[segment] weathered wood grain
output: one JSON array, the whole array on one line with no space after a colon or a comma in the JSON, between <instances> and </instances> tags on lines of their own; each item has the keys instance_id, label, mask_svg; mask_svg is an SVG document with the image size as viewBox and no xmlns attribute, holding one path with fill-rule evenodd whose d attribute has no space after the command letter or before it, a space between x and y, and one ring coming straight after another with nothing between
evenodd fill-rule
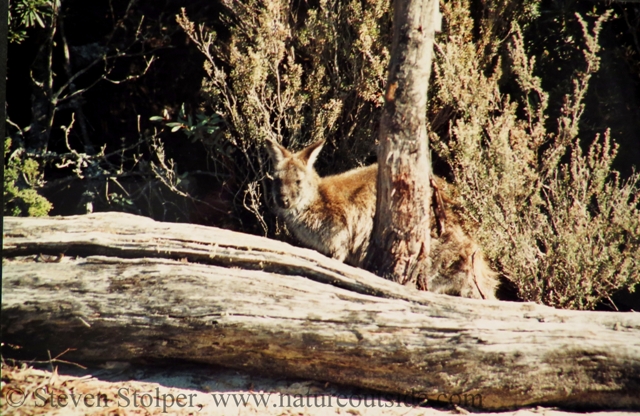
<instances>
[{"instance_id":1,"label":"weathered wood grain","mask_svg":"<svg viewBox=\"0 0 640 416\"><path fill-rule=\"evenodd\" d=\"M310 251L260 237L195 225L162 223L129 214L107 213L72 217L4 218L3 261L2 342L23 346L23 353L44 356L75 348L64 357L77 362L129 360L180 359L260 372L267 375L282 375L335 382L447 401L459 393L463 405L494 409L511 408L537 404L566 406L640 409L640 315L632 313L580 312L558 310L533 304L475 300L436 295L403 287Z\"/></svg>"}]
</instances>

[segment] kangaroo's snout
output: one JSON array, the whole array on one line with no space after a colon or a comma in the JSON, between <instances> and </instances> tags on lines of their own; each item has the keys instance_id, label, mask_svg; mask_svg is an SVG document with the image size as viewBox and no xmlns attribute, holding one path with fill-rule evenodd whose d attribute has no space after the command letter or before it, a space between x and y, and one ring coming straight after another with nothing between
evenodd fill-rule
<instances>
[{"instance_id":1,"label":"kangaroo's snout","mask_svg":"<svg viewBox=\"0 0 640 416\"><path fill-rule=\"evenodd\" d=\"M285 196L281 194L277 194L275 197L275 201L279 208L288 209L290 206L290 200Z\"/></svg>"},{"instance_id":2,"label":"kangaroo's snout","mask_svg":"<svg viewBox=\"0 0 640 416\"><path fill-rule=\"evenodd\" d=\"M274 200L277 206L282 209L289 209L293 205L293 201L295 201L299 193L295 186L294 186L288 182L292 182L286 178L275 177L273 184L273 192Z\"/></svg>"}]
</instances>

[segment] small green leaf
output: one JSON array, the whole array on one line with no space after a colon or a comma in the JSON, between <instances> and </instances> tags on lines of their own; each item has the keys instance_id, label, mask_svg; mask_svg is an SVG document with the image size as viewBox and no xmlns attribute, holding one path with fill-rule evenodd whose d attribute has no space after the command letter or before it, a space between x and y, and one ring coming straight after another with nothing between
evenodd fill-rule
<instances>
[{"instance_id":1,"label":"small green leaf","mask_svg":"<svg viewBox=\"0 0 640 416\"><path fill-rule=\"evenodd\" d=\"M39 14L35 13L34 14L35 20L36 20L41 28L45 28L45 24L43 20L42 19Z\"/></svg>"}]
</instances>

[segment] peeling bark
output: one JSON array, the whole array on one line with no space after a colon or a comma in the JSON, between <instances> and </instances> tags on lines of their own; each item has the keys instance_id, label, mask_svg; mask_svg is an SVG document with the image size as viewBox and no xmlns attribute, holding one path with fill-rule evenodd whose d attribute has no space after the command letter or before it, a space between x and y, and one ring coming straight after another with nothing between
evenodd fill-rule
<instances>
[{"instance_id":1,"label":"peeling bark","mask_svg":"<svg viewBox=\"0 0 640 416\"><path fill-rule=\"evenodd\" d=\"M426 290L429 271L430 235L430 193L429 176L431 172L426 122L427 90L431 67L434 34L439 28L438 0L396 0L394 4L394 34L385 101L380 127L378 158L377 200L371 244L367 259L368 269L378 275L403 284L417 285Z\"/></svg>"}]
</instances>

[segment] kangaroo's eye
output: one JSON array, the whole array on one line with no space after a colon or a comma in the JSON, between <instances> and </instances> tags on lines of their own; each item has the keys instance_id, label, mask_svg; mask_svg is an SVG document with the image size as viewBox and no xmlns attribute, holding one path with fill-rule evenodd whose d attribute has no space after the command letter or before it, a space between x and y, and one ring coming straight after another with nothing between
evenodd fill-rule
<instances>
[{"instance_id":1,"label":"kangaroo's eye","mask_svg":"<svg viewBox=\"0 0 640 416\"><path fill-rule=\"evenodd\" d=\"M297 185L300 185L301 184L301 180L299 179L297 179L296 182Z\"/></svg>"}]
</instances>

